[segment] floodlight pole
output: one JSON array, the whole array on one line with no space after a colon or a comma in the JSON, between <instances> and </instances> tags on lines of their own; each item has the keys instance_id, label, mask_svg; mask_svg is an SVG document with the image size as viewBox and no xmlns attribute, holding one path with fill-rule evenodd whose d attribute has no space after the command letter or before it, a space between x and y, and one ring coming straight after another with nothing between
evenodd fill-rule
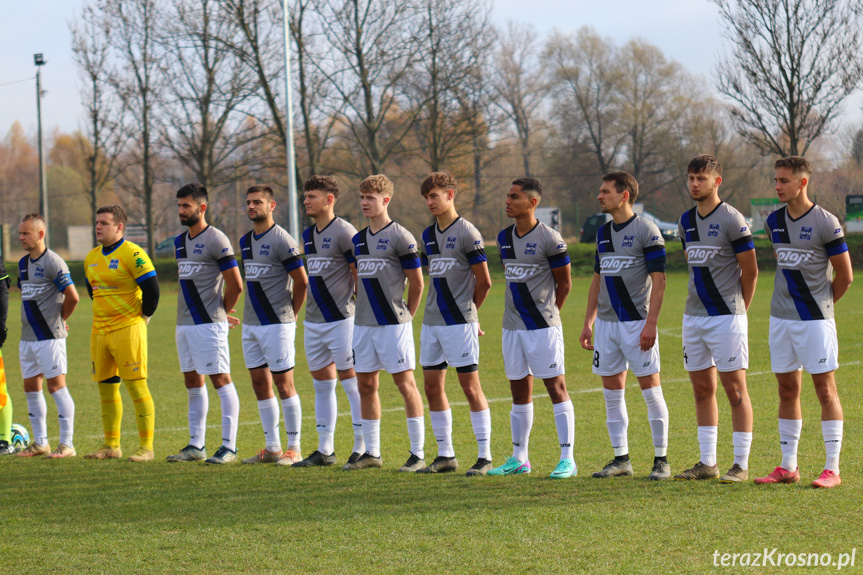
<instances>
[{"instance_id":1,"label":"floodlight pole","mask_svg":"<svg viewBox=\"0 0 863 575\"><path fill-rule=\"evenodd\" d=\"M37 68L36 76L37 108L37 137L39 161L40 210L40 212L45 221L45 239L46 247L50 247L49 236L50 225L49 224L49 209L47 191L47 186L43 148L41 112L41 101L42 95L40 74L41 68L46 62L41 54L34 54L34 63Z\"/></svg>"},{"instance_id":2,"label":"floodlight pole","mask_svg":"<svg viewBox=\"0 0 863 575\"><path fill-rule=\"evenodd\" d=\"M286 92L286 143L287 165L289 224L289 232L297 241L300 237L297 199L296 178L295 153L293 125L291 77L290 36L290 29L288 0L282 0L283 10L285 45L285 70Z\"/></svg>"}]
</instances>

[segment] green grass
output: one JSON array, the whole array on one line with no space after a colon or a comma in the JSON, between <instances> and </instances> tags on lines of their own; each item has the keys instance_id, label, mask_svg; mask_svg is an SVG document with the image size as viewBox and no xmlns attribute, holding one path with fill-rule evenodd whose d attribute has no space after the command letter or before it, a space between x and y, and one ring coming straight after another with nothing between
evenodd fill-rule
<instances>
[{"instance_id":1,"label":"green grass","mask_svg":"<svg viewBox=\"0 0 863 575\"><path fill-rule=\"evenodd\" d=\"M540 385L530 451L535 472L529 476L467 479L463 475L423 476L394 473L409 453L401 400L389 376L382 376L384 470L347 473L336 468L299 470L265 466L168 465L163 458L187 443L186 398L173 341L175 293L166 293L150 328L150 383L157 409L156 463L26 460L0 459L2 531L0 572L230 573L235 572L481 572L700 573L713 568L713 551L743 553L778 547L780 552L848 552L862 545L863 466L856 450L861 443L863 296L856 288L839 303L838 325L843 366L838 377L846 421L841 488L823 491L807 487L824 463L817 402L809 380L804 380L804 431L800 446L801 485L761 487L751 484L646 482L653 456L645 407L632 377L628 388L629 434L635 477L596 481L589 476L611 457L598 378L590 373L591 355L578 346L588 282L577 278L564 313L568 384L575 405L577 478L553 482L546 477L558 460L558 448L550 404ZM671 417L669 459L675 472L692 465L698 458L693 402L680 347L680 324L686 288L686 274L672 273L660 322L664 389ZM755 433L750 467L753 474L765 474L779 463L775 381L769 370L767 331L772 273L763 273L750 315L750 387L755 413ZM498 280L480 316L483 326L481 375L493 416L492 450L498 464L510 453L508 385L502 369L500 336L503 284ZM90 303L85 299L71 320L69 385L77 405L76 446L81 455L101 445L98 393L88 378ZM258 415L237 331L231 333L233 373L241 398L239 455L248 457L263 445ZM10 335L4 353L17 422L28 423L17 361L19 299L14 295L10 307ZM464 470L477 456L466 404L450 373L455 446ZM313 389L305 364L299 330L296 378L304 409L304 452L315 449ZM350 452L352 438L346 399L341 391L336 449L341 464ZM732 459L728 402L720 396L720 466L729 467ZM123 450L131 454L136 446L133 411L125 390ZM208 443L211 452L218 444L219 400L211 388ZM58 431L53 403L48 397L50 441L55 444ZM436 452L427 417L427 458ZM754 573L783 571L783 567L752 569Z\"/></svg>"}]
</instances>

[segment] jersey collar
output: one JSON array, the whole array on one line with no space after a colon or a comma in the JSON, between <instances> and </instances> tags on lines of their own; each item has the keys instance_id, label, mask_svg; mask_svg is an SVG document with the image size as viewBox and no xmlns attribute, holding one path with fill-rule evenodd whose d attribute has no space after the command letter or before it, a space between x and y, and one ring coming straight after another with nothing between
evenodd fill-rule
<instances>
[{"instance_id":1,"label":"jersey collar","mask_svg":"<svg viewBox=\"0 0 863 575\"><path fill-rule=\"evenodd\" d=\"M125 238L121 238L118 242L112 245L107 247L103 246L102 250L102 254L106 256L114 252L118 248L125 242Z\"/></svg>"}]
</instances>

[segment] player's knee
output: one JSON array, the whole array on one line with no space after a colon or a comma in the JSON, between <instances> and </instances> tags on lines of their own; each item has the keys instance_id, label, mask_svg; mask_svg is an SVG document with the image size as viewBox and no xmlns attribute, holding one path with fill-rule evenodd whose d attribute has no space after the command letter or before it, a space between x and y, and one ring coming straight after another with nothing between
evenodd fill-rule
<instances>
[{"instance_id":1,"label":"player's knee","mask_svg":"<svg viewBox=\"0 0 863 575\"><path fill-rule=\"evenodd\" d=\"M815 384L815 391L821 405L831 405L839 402L837 389L834 384L830 383Z\"/></svg>"}]
</instances>

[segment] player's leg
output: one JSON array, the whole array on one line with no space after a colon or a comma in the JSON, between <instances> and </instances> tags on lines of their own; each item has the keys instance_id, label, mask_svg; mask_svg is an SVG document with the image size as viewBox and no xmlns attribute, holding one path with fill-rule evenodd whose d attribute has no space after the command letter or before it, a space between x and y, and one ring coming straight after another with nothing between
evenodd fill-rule
<instances>
[{"instance_id":1,"label":"player's leg","mask_svg":"<svg viewBox=\"0 0 863 575\"><path fill-rule=\"evenodd\" d=\"M695 400L697 431L700 453L699 462L693 467L675 475L674 479L679 480L706 479L718 478L720 474L717 461L718 423L718 405L716 399L717 379L715 366L688 372Z\"/></svg>"},{"instance_id":2,"label":"player's leg","mask_svg":"<svg viewBox=\"0 0 863 575\"><path fill-rule=\"evenodd\" d=\"M439 338L443 333L442 326L431 326L423 324L421 331L420 362L423 370L424 390L428 402L432 429L438 448L438 454L434 461L428 466L419 470L424 473L448 472L457 470L458 465L452 442L452 412L445 391L445 380L448 365L442 344Z\"/></svg>"},{"instance_id":3,"label":"player's leg","mask_svg":"<svg viewBox=\"0 0 863 575\"><path fill-rule=\"evenodd\" d=\"M187 416L189 429L189 443L177 453L167 457L167 462L202 461L207 458L206 445L206 423L209 406L209 397L204 376L196 372L194 357L192 348L194 340L194 326L177 326L175 332L175 338L180 367L184 380L184 385L187 392L188 410Z\"/></svg>"},{"instance_id":4,"label":"player's leg","mask_svg":"<svg viewBox=\"0 0 863 575\"><path fill-rule=\"evenodd\" d=\"M338 406L336 394L337 372L334 362L330 361L327 365L319 369L311 370L315 395L315 410L316 428L318 435L318 448L306 458L293 464L294 467L304 467L327 466L334 464L336 460L334 444L334 438L338 412ZM308 360L308 347L306 355Z\"/></svg>"},{"instance_id":5,"label":"player's leg","mask_svg":"<svg viewBox=\"0 0 863 575\"><path fill-rule=\"evenodd\" d=\"M421 395L417 387L413 372L416 364L414 341L411 323L394 325L381 326L382 338L375 342L375 346L384 368L392 377L403 399L410 445L410 454L405 464L399 468L399 472L413 472L425 467L424 454L425 430L424 409Z\"/></svg>"},{"instance_id":6,"label":"player's leg","mask_svg":"<svg viewBox=\"0 0 863 575\"><path fill-rule=\"evenodd\" d=\"M456 370L458 379L469 405L471 423L477 444L478 454L476 463L467 471L466 476L485 475L492 467L492 458L490 440L492 425L489 406L481 386L478 370L478 364L474 363L470 365L457 367Z\"/></svg>"},{"instance_id":7,"label":"player's leg","mask_svg":"<svg viewBox=\"0 0 863 575\"><path fill-rule=\"evenodd\" d=\"M615 457L605 465L603 469L592 474L596 478L632 475L632 467L629 456L627 431L629 422L625 398L625 383L628 367L625 353L621 347L625 342L621 341L621 323L597 319L595 323L594 350L592 372L601 376L606 413L606 425Z\"/></svg>"},{"instance_id":8,"label":"player's leg","mask_svg":"<svg viewBox=\"0 0 863 575\"><path fill-rule=\"evenodd\" d=\"M42 389L42 373L29 377L24 377L23 381L28 410L28 415L32 431L31 442L27 447L16 454L17 457L31 457L50 454L51 450L47 435L47 406Z\"/></svg>"},{"instance_id":9,"label":"player's leg","mask_svg":"<svg viewBox=\"0 0 863 575\"><path fill-rule=\"evenodd\" d=\"M140 322L113 333L116 346L115 357L119 366L118 370L132 401L135 412L140 444L136 452L127 459L133 462L145 462L154 460L153 442L154 444L155 414L154 403L147 382L147 331L145 322Z\"/></svg>"},{"instance_id":10,"label":"player's leg","mask_svg":"<svg viewBox=\"0 0 863 575\"><path fill-rule=\"evenodd\" d=\"M301 452L301 434L302 412L300 398L294 386L294 375L293 366L289 369L273 373L274 382L278 392L284 416L287 441L287 448L278 463L282 465L291 465L298 462L302 459Z\"/></svg>"},{"instance_id":11,"label":"player's leg","mask_svg":"<svg viewBox=\"0 0 863 575\"><path fill-rule=\"evenodd\" d=\"M671 478L671 472L667 457L669 416L661 385L659 371L651 374L638 377L639 384L647 409L648 420L651 431L652 440L654 447L654 464L648 479L653 480L662 480Z\"/></svg>"},{"instance_id":12,"label":"player's leg","mask_svg":"<svg viewBox=\"0 0 863 575\"><path fill-rule=\"evenodd\" d=\"M45 358L50 360L50 364L43 364L44 373L48 391L54 401L58 413L59 433L60 437L58 447L48 454L48 458L56 459L76 456L74 437L75 403L66 385L67 361L66 338L58 340L52 340L48 343Z\"/></svg>"},{"instance_id":13,"label":"player's leg","mask_svg":"<svg viewBox=\"0 0 863 575\"><path fill-rule=\"evenodd\" d=\"M100 396L100 405L105 442L103 447L95 452L84 456L85 459L114 459L122 457L122 452L120 446L121 428L123 408L120 393L121 380L118 374L117 365L111 352L109 344L109 334L92 334L90 342L92 377L97 383Z\"/></svg>"},{"instance_id":14,"label":"player's leg","mask_svg":"<svg viewBox=\"0 0 863 575\"><path fill-rule=\"evenodd\" d=\"M811 375L821 407L821 425L826 454L825 466L819 478L812 482L813 487L833 487L841 483L839 465L839 461L843 436L844 417L836 386L834 371Z\"/></svg>"},{"instance_id":15,"label":"player's leg","mask_svg":"<svg viewBox=\"0 0 863 575\"><path fill-rule=\"evenodd\" d=\"M533 380L521 335L526 330L516 330L502 329L502 352L506 376L509 380L512 399L510 418L513 453L501 466L488 470L487 474L492 476L530 473L531 467L529 460L529 440L533 422L533 404L532 400Z\"/></svg>"},{"instance_id":16,"label":"player's leg","mask_svg":"<svg viewBox=\"0 0 863 575\"><path fill-rule=\"evenodd\" d=\"M245 464L250 464L276 462L282 454L279 432L280 411L278 401L275 396L272 388L273 382L264 349L264 342L268 335L263 331L269 326L257 326L243 325L242 338L243 353L246 366L249 368L250 377L256 398L260 420L265 439L265 444L264 448L251 457L241 460Z\"/></svg>"},{"instance_id":17,"label":"player's leg","mask_svg":"<svg viewBox=\"0 0 863 575\"><path fill-rule=\"evenodd\" d=\"M230 356L228 344L228 326L226 322L194 326L201 340L201 350L196 360L197 371L209 377L219 397L221 409L222 444L212 456L204 461L207 463L220 464L236 461L238 427L240 406L239 397L230 373Z\"/></svg>"},{"instance_id":18,"label":"player's leg","mask_svg":"<svg viewBox=\"0 0 863 575\"><path fill-rule=\"evenodd\" d=\"M739 369L734 371L719 371L719 378L722 384L731 407L732 423L732 441L734 452L734 461L730 470L719 479L724 483L733 483L748 480L748 461L752 442L753 420L752 407L747 387L745 369Z\"/></svg>"},{"instance_id":19,"label":"player's leg","mask_svg":"<svg viewBox=\"0 0 863 575\"><path fill-rule=\"evenodd\" d=\"M352 317L341 321L328 324L325 334L325 340L338 373L338 377L349 402L351 414L354 442L348 462L355 462L365 451L365 445L362 430L362 422L361 403L356 376L353 345L354 318Z\"/></svg>"},{"instance_id":20,"label":"player's leg","mask_svg":"<svg viewBox=\"0 0 863 575\"><path fill-rule=\"evenodd\" d=\"M355 460L365 452L365 444L362 429L362 417L361 402L358 388L357 375L353 367L346 369L337 369L338 378L347 397L350 409L354 441L351 454L349 460L353 459Z\"/></svg>"},{"instance_id":21,"label":"player's leg","mask_svg":"<svg viewBox=\"0 0 863 575\"><path fill-rule=\"evenodd\" d=\"M365 452L355 461L346 463L341 469L346 470L351 470L375 467L382 467L382 461L380 449L380 431L381 409L378 392L379 382L379 371L384 366L373 344L375 339L384 337L382 326L368 326L356 325L353 329L352 342L358 388L361 404L362 430L365 448Z\"/></svg>"},{"instance_id":22,"label":"player's leg","mask_svg":"<svg viewBox=\"0 0 863 575\"><path fill-rule=\"evenodd\" d=\"M0 351L0 456L13 454L17 451L11 444L11 429L13 422L13 408L11 398L8 394L5 372L5 367L3 362L2 351Z\"/></svg>"}]
</instances>

